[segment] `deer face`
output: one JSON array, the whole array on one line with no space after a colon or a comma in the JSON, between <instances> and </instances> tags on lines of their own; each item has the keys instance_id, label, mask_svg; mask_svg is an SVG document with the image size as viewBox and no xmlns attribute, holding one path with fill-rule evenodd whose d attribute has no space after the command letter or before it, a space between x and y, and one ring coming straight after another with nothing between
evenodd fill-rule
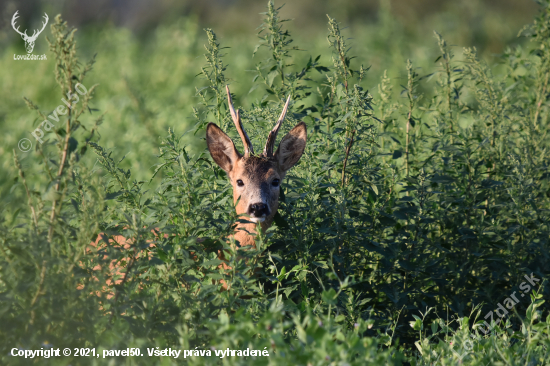
<instances>
[{"instance_id":1,"label":"deer face","mask_svg":"<svg viewBox=\"0 0 550 366\"><path fill-rule=\"evenodd\" d=\"M34 38L26 37L26 35L22 35L22 37L25 43L25 47L27 52L31 54L34 48L35 42L36 39Z\"/></svg>"},{"instance_id":2,"label":"deer face","mask_svg":"<svg viewBox=\"0 0 550 366\"><path fill-rule=\"evenodd\" d=\"M305 148L307 135L305 123L300 122L282 139L277 151L273 154L273 147L278 130L285 116L288 105L288 101L275 127L270 133L263 154L254 157L252 146L240 122L239 114L233 110L230 94L228 89L230 109L236 126L245 146L245 154L241 155L230 138L214 123L208 123L206 137L208 148L213 159L228 175L233 188L234 203L238 203L236 207L237 214L249 214L249 220L269 227L278 208L278 201L281 183L287 171L298 162Z\"/></svg>"},{"instance_id":3,"label":"deer face","mask_svg":"<svg viewBox=\"0 0 550 366\"><path fill-rule=\"evenodd\" d=\"M228 173L233 189L234 203L237 203L236 210L238 214L248 214L250 217L250 221L257 222L271 221L278 207L278 202L281 178L284 177L284 173L279 170L276 163L272 161L253 156L246 159L239 159L234 170Z\"/></svg>"}]
</instances>

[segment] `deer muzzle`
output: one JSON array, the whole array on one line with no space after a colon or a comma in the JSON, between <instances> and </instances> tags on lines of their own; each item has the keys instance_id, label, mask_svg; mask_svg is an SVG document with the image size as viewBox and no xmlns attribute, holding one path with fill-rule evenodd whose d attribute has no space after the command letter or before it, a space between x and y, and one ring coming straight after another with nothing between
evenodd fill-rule
<instances>
[{"instance_id":1,"label":"deer muzzle","mask_svg":"<svg viewBox=\"0 0 550 366\"><path fill-rule=\"evenodd\" d=\"M249 204L248 213L250 217L250 221L257 222L263 222L270 213L270 210L268 205L260 202L260 203Z\"/></svg>"}]
</instances>

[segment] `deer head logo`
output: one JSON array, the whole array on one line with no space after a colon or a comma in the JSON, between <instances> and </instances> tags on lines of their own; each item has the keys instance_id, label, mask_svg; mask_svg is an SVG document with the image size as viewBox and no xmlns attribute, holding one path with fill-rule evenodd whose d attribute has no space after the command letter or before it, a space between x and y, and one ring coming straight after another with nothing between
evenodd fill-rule
<instances>
[{"instance_id":1,"label":"deer head logo","mask_svg":"<svg viewBox=\"0 0 550 366\"><path fill-rule=\"evenodd\" d=\"M16 29L16 20L18 17L18 11L16 11L12 18L12 22L11 23L14 30L21 35L25 43L25 47L28 53L32 53L35 43L36 39L40 33L44 30L47 24L49 19L46 13L44 16L45 20L45 22L43 23L43 27L39 31L35 30L34 31L32 36L28 36L26 32L28 31L26 29L23 33L19 31L19 27L18 25Z\"/></svg>"}]
</instances>

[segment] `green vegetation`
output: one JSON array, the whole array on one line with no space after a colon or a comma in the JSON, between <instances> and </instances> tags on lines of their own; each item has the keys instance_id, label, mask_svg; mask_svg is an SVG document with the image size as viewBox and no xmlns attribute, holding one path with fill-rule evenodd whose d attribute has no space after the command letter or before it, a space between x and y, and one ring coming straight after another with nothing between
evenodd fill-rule
<instances>
[{"instance_id":1,"label":"green vegetation","mask_svg":"<svg viewBox=\"0 0 550 366\"><path fill-rule=\"evenodd\" d=\"M438 32L433 40L436 57L417 60L388 64L388 70L402 70L400 74L379 69L375 84L367 58L353 56L357 45L335 19L328 17L328 48L303 51L293 39L273 2L269 2L256 49L247 43L239 48L231 63L224 44L211 29L206 29L206 49L202 52L192 23L178 23L157 31L158 42L148 58L135 62L129 60L138 54L124 31L115 31L97 47L116 57L91 56L89 62L78 61L75 34L58 16L51 26L49 62L36 63L51 79L35 85L29 78L27 105L37 118L33 126L23 123L7 143L14 147L76 91L80 100L50 128L42 127L49 140L26 155L14 148L12 161L0 174L3 202L0 226L0 322L0 358L3 364L114 364L333 365L427 365L548 364L550 359L550 307L543 299L548 297L550 221L548 83L550 76L550 2L545 0L535 21L520 33L532 39L507 48L493 68L472 49L454 50ZM238 107L240 95L251 103L240 111L253 145L261 147L288 94L293 98L281 137L301 119L309 126L307 151L282 184L282 198L275 226L257 236L257 249L233 251L226 240L235 221L231 185L203 148L204 126L213 120L239 142L228 111L224 88L230 83ZM100 357L25 358L8 356L14 346L21 349L94 348ZM192 73L162 67L167 58L185 59L181 70L195 64L199 53L207 57ZM122 350L138 346L144 357L102 357L104 350ZM268 351L269 356L215 356L224 349ZM183 350L179 358L147 356L155 348ZM230 272L219 271L218 249L229 250ZM501 322L497 309L515 295L518 301ZM208 351L212 356L194 356L182 362L184 350ZM28 119L28 113L9 111L13 123ZM259 280L250 276L253 266L263 267ZM178 124L186 126L187 134L166 128ZM125 271L116 275L110 267L114 260ZM219 292L221 278L230 283L229 291ZM127 64L127 74L120 75L114 64ZM83 54L93 48L84 36ZM21 78L3 75L8 84ZM130 164L123 157L134 148ZM525 287L526 277L538 280ZM116 243L122 234L127 246ZM90 246L100 234L98 246Z\"/></svg>"}]
</instances>

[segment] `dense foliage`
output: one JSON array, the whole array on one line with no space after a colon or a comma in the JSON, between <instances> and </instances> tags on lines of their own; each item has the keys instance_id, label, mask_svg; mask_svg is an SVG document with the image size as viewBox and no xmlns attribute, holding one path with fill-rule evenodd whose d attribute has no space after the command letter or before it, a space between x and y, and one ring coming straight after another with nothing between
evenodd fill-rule
<instances>
[{"instance_id":1,"label":"dense foliage","mask_svg":"<svg viewBox=\"0 0 550 366\"><path fill-rule=\"evenodd\" d=\"M28 364L30 360L8 356L14 346L22 349L94 347L99 351L139 347L146 356L149 348L210 351L212 357L191 357L190 364L334 364L342 365L457 364L542 364L550 358L550 318L546 318L550 253L548 147L548 83L550 76L550 3L544 2L534 23L521 32L533 42L505 50L500 61L498 75L469 48L456 57L441 34L435 34L440 53L430 74L422 75L412 59L403 65L402 98L395 98L396 83L385 73L375 93L364 88L369 66L352 56L349 41L336 20L328 18L331 64L323 64L317 55L296 60L297 49L274 4L269 1L254 57L256 64L251 91L265 91L259 99L240 114L254 146L262 146L288 95L293 99L281 136L302 119L309 126L306 153L283 182L281 205L273 227L257 236L257 249L234 252L226 241L235 220L231 186L206 151L194 155L171 129L163 141L151 181L136 181L131 170L121 168L122 153L100 146L101 118L93 107L93 61L83 64L77 60L74 33L58 16L53 26L50 53L55 59L55 77L63 97L77 93L79 83L88 87L48 136L54 140L36 147L33 164L40 164L47 183L39 188L29 182L15 149L13 158L19 174L12 190L23 190L27 206L0 223L1 355L4 364ZM232 83L219 40L211 29L207 29L206 60L197 83L193 136L203 139L206 123L215 122L232 136L237 136L228 112L224 85ZM171 357L110 358L64 357L32 360L41 364L102 364L106 363L155 364L182 363ZM268 350L269 356L215 357L215 350ZM522 296L502 322L496 308L514 293ZM231 272L220 272L217 250L228 249ZM51 115L27 99L27 105L44 121ZM98 164L88 167L85 156L96 153ZM142 108L142 121L154 120L154 114ZM230 284L230 291L219 292L221 277ZM263 268L259 279L250 276L252 266ZM525 276L538 279L525 291Z\"/></svg>"}]
</instances>

